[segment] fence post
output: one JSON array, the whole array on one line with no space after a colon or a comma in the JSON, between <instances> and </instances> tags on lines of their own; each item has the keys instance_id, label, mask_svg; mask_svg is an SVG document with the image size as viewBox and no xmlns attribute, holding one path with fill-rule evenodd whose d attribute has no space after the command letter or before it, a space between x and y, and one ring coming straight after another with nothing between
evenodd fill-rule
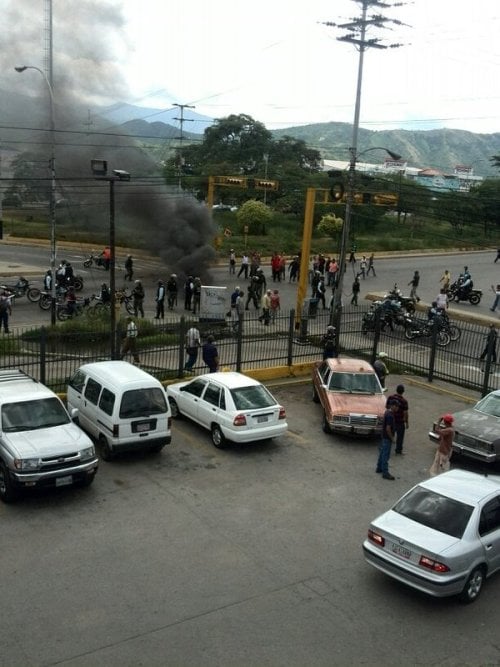
<instances>
[{"instance_id":1,"label":"fence post","mask_svg":"<svg viewBox=\"0 0 500 667\"><path fill-rule=\"evenodd\" d=\"M238 315L238 322L236 328L236 335L237 339L236 344L236 371L241 373L242 363L242 356L243 338L244 316L244 312L240 312Z\"/></svg>"},{"instance_id":2,"label":"fence post","mask_svg":"<svg viewBox=\"0 0 500 667\"><path fill-rule=\"evenodd\" d=\"M377 307L374 312L374 337L371 356L370 362L372 366L376 358L380 339L381 331L381 308Z\"/></svg>"},{"instance_id":3,"label":"fence post","mask_svg":"<svg viewBox=\"0 0 500 667\"><path fill-rule=\"evenodd\" d=\"M42 384L46 384L46 327L42 326L40 330L40 380Z\"/></svg>"},{"instance_id":4,"label":"fence post","mask_svg":"<svg viewBox=\"0 0 500 667\"><path fill-rule=\"evenodd\" d=\"M293 366L293 345L295 325L295 309L291 309L289 316L288 340L287 351L287 362L288 366Z\"/></svg>"},{"instance_id":5,"label":"fence post","mask_svg":"<svg viewBox=\"0 0 500 667\"><path fill-rule=\"evenodd\" d=\"M436 319L437 318L433 318L430 325L432 333L431 340L431 347L429 361L429 366L428 381L431 382L433 381L436 357L437 345L437 337L439 329L438 323Z\"/></svg>"},{"instance_id":6,"label":"fence post","mask_svg":"<svg viewBox=\"0 0 500 667\"><path fill-rule=\"evenodd\" d=\"M180 319L179 336L179 344L178 367L178 377L182 378L184 376L185 356L185 347L186 325L186 320L183 314Z\"/></svg>"}]
</instances>

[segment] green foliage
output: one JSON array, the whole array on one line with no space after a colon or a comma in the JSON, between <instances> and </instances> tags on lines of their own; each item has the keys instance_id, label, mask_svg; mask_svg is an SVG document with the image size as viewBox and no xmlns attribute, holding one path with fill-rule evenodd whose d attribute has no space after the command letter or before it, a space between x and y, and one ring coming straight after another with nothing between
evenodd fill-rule
<instances>
[{"instance_id":1,"label":"green foliage","mask_svg":"<svg viewBox=\"0 0 500 667\"><path fill-rule=\"evenodd\" d=\"M267 205L262 202L254 200L249 200L237 211L236 218L241 231L243 232L245 225L248 229L248 233L252 235L260 234L265 235L268 225L272 222L273 216L273 212Z\"/></svg>"}]
</instances>

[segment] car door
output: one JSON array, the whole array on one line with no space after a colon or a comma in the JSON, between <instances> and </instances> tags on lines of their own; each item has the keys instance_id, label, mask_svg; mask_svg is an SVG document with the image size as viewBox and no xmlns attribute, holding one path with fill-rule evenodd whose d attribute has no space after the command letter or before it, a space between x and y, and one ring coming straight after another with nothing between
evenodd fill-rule
<instances>
[{"instance_id":1,"label":"car door","mask_svg":"<svg viewBox=\"0 0 500 667\"><path fill-rule=\"evenodd\" d=\"M214 422L220 424L220 409L221 395L223 391L220 386L213 382L208 381L205 390L198 404L198 422L209 429Z\"/></svg>"},{"instance_id":2,"label":"car door","mask_svg":"<svg viewBox=\"0 0 500 667\"><path fill-rule=\"evenodd\" d=\"M479 526L480 540L483 546L486 559L488 564L488 568L490 572L500 569L500 495L497 495L486 503L481 511Z\"/></svg>"},{"instance_id":3,"label":"car door","mask_svg":"<svg viewBox=\"0 0 500 667\"><path fill-rule=\"evenodd\" d=\"M198 421L198 408L201 397L205 389L207 382L204 378L197 378L180 389L178 400L179 401L178 406L183 415L184 415L195 421Z\"/></svg>"}]
</instances>

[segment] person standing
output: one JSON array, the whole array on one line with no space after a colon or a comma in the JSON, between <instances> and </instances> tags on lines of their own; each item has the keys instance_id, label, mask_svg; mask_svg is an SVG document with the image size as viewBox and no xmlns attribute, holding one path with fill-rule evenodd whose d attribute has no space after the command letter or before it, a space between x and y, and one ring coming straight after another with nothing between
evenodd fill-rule
<instances>
[{"instance_id":1,"label":"person standing","mask_svg":"<svg viewBox=\"0 0 500 667\"><path fill-rule=\"evenodd\" d=\"M381 473L383 478L389 480L394 480L395 478L389 471L389 460L390 458L392 445L395 441L395 414L398 408L397 404L393 401L388 401L383 420L381 440L379 447L379 454L376 467L376 473Z\"/></svg>"},{"instance_id":2,"label":"person standing","mask_svg":"<svg viewBox=\"0 0 500 667\"><path fill-rule=\"evenodd\" d=\"M4 331L5 335L10 333L9 326L9 317L12 311L11 304L11 298L9 294L6 290L2 290L0 294L0 332L3 324Z\"/></svg>"},{"instance_id":3,"label":"person standing","mask_svg":"<svg viewBox=\"0 0 500 667\"><path fill-rule=\"evenodd\" d=\"M434 460L429 471L429 475L433 477L442 472L449 470L452 451L454 432L453 423L454 419L452 415L447 414L440 418L439 422L435 430L439 437L438 446L436 451Z\"/></svg>"},{"instance_id":4,"label":"person standing","mask_svg":"<svg viewBox=\"0 0 500 667\"><path fill-rule=\"evenodd\" d=\"M120 354L120 359L123 359L128 352L133 356L134 363L138 365L140 361L137 349L138 328L132 316L126 318L127 325L126 330L125 339L124 339Z\"/></svg>"},{"instance_id":5,"label":"person standing","mask_svg":"<svg viewBox=\"0 0 500 667\"><path fill-rule=\"evenodd\" d=\"M325 293L326 293L325 280L323 275L320 275L318 283L316 287L315 297L318 299L318 306L320 301L321 302L323 310L327 309L326 308Z\"/></svg>"},{"instance_id":6,"label":"person standing","mask_svg":"<svg viewBox=\"0 0 500 667\"><path fill-rule=\"evenodd\" d=\"M229 274L235 274L235 270L236 258L235 252L233 248L230 249L229 258Z\"/></svg>"},{"instance_id":7,"label":"person standing","mask_svg":"<svg viewBox=\"0 0 500 667\"><path fill-rule=\"evenodd\" d=\"M368 260L368 267L366 272L366 276L370 275L370 271L372 272L374 277L376 277L376 275L374 267L374 253L371 253L371 254Z\"/></svg>"},{"instance_id":8,"label":"person standing","mask_svg":"<svg viewBox=\"0 0 500 667\"><path fill-rule=\"evenodd\" d=\"M234 306L231 303L231 320L233 331L237 332L239 328L241 319L244 313L245 308L244 305L244 292L240 289L235 299Z\"/></svg>"},{"instance_id":9,"label":"person standing","mask_svg":"<svg viewBox=\"0 0 500 667\"><path fill-rule=\"evenodd\" d=\"M320 344L323 349L323 360L330 358L337 358L338 354L336 342L336 330L334 326L330 325L326 328L326 332L320 340Z\"/></svg>"},{"instance_id":10,"label":"person standing","mask_svg":"<svg viewBox=\"0 0 500 667\"><path fill-rule=\"evenodd\" d=\"M191 306L193 291L193 276L188 276L184 284L184 310L191 310Z\"/></svg>"},{"instance_id":11,"label":"person standing","mask_svg":"<svg viewBox=\"0 0 500 667\"><path fill-rule=\"evenodd\" d=\"M490 311L495 312L500 302L500 284L496 284L496 288L492 285L491 284L491 289L495 295L495 299L490 309Z\"/></svg>"},{"instance_id":12,"label":"person standing","mask_svg":"<svg viewBox=\"0 0 500 667\"><path fill-rule=\"evenodd\" d=\"M195 277L193 283L192 304L193 302L193 314L196 314L200 312L201 296L201 280L199 277Z\"/></svg>"},{"instance_id":13,"label":"person standing","mask_svg":"<svg viewBox=\"0 0 500 667\"><path fill-rule=\"evenodd\" d=\"M442 289L443 289L447 292L450 286L451 282L451 274L449 270L445 269L443 274L440 279L440 283L443 283Z\"/></svg>"},{"instance_id":14,"label":"person standing","mask_svg":"<svg viewBox=\"0 0 500 667\"><path fill-rule=\"evenodd\" d=\"M156 300L156 310L155 319L164 318L164 307L165 291L165 287L163 281L159 279L158 283L155 300Z\"/></svg>"},{"instance_id":15,"label":"person standing","mask_svg":"<svg viewBox=\"0 0 500 667\"><path fill-rule=\"evenodd\" d=\"M364 278L365 280L368 265L367 260L365 255L363 255L361 260L360 263L360 273L364 281Z\"/></svg>"},{"instance_id":16,"label":"person standing","mask_svg":"<svg viewBox=\"0 0 500 667\"><path fill-rule=\"evenodd\" d=\"M490 341L492 338L491 347L491 361L496 364L497 358L497 354L496 350L497 346L498 333L496 327L494 323L491 323L489 331L486 337L486 342L483 350L479 358L480 360L484 360L487 356L490 345Z\"/></svg>"},{"instance_id":17,"label":"person standing","mask_svg":"<svg viewBox=\"0 0 500 667\"><path fill-rule=\"evenodd\" d=\"M388 397L386 408L391 400L395 402L398 407L394 417L395 425L396 441L395 454L403 455L403 447L405 432L409 425L409 407L408 402L403 395L405 391L404 385L399 384L396 389L396 393Z\"/></svg>"},{"instance_id":18,"label":"person standing","mask_svg":"<svg viewBox=\"0 0 500 667\"><path fill-rule=\"evenodd\" d=\"M414 298L418 303L420 300L420 298L417 293L417 289L419 285L420 277L419 271L415 269L414 275L412 279L408 284L408 286L411 286L410 297L410 298Z\"/></svg>"},{"instance_id":19,"label":"person standing","mask_svg":"<svg viewBox=\"0 0 500 667\"><path fill-rule=\"evenodd\" d=\"M131 282L133 277L133 259L131 254L128 254L124 264L125 272L124 280L127 281Z\"/></svg>"},{"instance_id":20,"label":"person standing","mask_svg":"<svg viewBox=\"0 0 500 667\"><path fill-rule=\"evenodd\" d=\"M378 352L376 356L377 357L373 364L373 367L376 373L382 387L385 391L385 380L389 372L387 367L383 359L387 357L387 354L384 352Z\"/></svg>"},{"instance_id":21,"label":"person standing","mask_svg":"<svg viewBox=\"0 0 500 667\"><path fill-rule=\"evenodd\" d=\"M198 351L201 346L201 342L200 333L198 329L193 325L186 333L186 351L188 358L185 364L184 370L188 372L192 372L192 369L197 360L198 355Z\"/></svg>"},{"instance_id":22,"label":"person standing","mask_svg":"<svg viewBox=\"0 0 500 667\"><path fill-rule=\"evenodd\" d=\"M494 261L495 264L500 258L500 248L498 248L497 251L496 257Z\"/></svg>"},{"instance_id":23,"label":"person standing","mask_svg":"<svg viewBox=\"0 0 500 667\"><path fill-rule=\"evenodd\" d=\"M111 250L109 246L106 246L102 252L101 255L102 260L106 271L109 271L110 267L111 259Z\"/></svg>"},{"instance_id":24,"label":"person standing","mask_svg":"<svg viewBox=\"0 0 500 667\"><path fill-rule=\"evenodd\" d=\"M51 293L52 287L52 273L51 269L48 269L44 277L43 282L44 291Z\"/></svg>"},{"instance_id":25,"label":"person standing","mask_svg":"<svg viewBox=\"0 0 500 667\"><path fill-rule=\"evenodd\" d=\"M177 281L177 276L173 272L167 282L166 288L168 309L172 311L177 303L177 294L178 290Z\"/></svg>"},{"instance_id":26,"label":"person standing","mask_svg":"<svg viewBox=\"0 0 500 667\"><path fill-rule=\"evenodd\" d=\"M448 306L448 299L445 288L442 288L436 298L437 308L443 311L447 310Z\"/></svg>"},{"instance_id":27,"label":"person standing","mask_svg":"<svg viewBox=\"0 0 500 667\"><path fill-rule=\"evenodd\" d=\"M244 275L244 279L248 279L249 262L249 258L247 254L245 252L242 257L240 269L237 277L240 277L243 272Z\"/></svg>"},{"instance_id":28,"label":"person standing","mask_svg":"<svg viewBox=\"0 0 500 667\"><path fill-rule=\"evenodd\" d=\"M140 280L135 280L134 287L132 291L133 305L135 318L139 316L139 312L144 319L144 309L143 304L145 296L144 289Z\"/></svg>"},{"instance_id":29,"label":"person standing","mask_svg":"<svg viewBox=\"0 0 500 667\"><path fill-rule=\"evenodd\" d=\"M280 309L280 295L278 289L273 289L271 296L270 311L270 315L271 323L274 324L276 320L277 314Z\"/></svg>"},{"instance_id":30,"label":"person standing","mask_svg":"<svg viewBox=\"0 0 500 667\"><path fill-rule=\"evenodd\" d=\"M358 298L360 290L360 284L359 277L357 274L352 285L352 296L350 304L358 306Z\"/></svg>"},{"instance_id":31,"label":"person standing","mask_svg":"<svg viewBox=\"0 0 500 667\"><path fill-rule=\"evenodd\" d=\"M262 315L258 319L265 324L263 325L269 326L270 320L271 296L271 290L269 289L262 295L261 301Z\"/></svg>"},{"instance_id":32,"label":"person standing","mask_svg":"<svg viewBox=\"0 0 500 667\"><path fill-rule=\"evenodd\" d=\"M214 373L218 371L219 365L219 356L217 348L214 343L214 337L211 335L209 335L206 342L202 345L202 356L203 360L209 369L210 373Z\"/></svg>"}]
</instances>

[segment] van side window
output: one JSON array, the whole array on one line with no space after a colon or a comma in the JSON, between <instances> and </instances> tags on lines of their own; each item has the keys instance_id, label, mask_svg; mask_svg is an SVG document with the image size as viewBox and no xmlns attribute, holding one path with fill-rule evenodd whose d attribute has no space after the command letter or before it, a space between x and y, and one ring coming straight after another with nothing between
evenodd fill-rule
<instances>
[{"instance_id":1,"label":"van side window","mask_svg":"<svg viewBox=\"0 0 500 667\"><path fill-rule=\"evenodd\" d=\"M99 396L101 389L101 385L97 382L91 378L89 378L87 384L84 395L86 399L87 399L94 404L97 404Z\"/></svg>"},{"instance_id":2,"label":"van side window","mask_svg":"<svg viewBox=\"0 0 500 667\"><path fill-rule=\"evenodd\" d=\"M114 404L115 400L115 396L112 392L105 388L104 388L102 392L101 397L99 401L99 407L107 414L111 416L113 412Z\"/></svg>"},{"instance_id":3,"label":"van side window","mask_svg":"<svg viewBox=\"0 0 500 667\"><path fill-rule=\"evenodd\" d=\"M81 393L83 389L85 382L86 377L85 373L79 370L74 373L69 382L69 385L77 391Z\"/></svg>"}]
</instances>

